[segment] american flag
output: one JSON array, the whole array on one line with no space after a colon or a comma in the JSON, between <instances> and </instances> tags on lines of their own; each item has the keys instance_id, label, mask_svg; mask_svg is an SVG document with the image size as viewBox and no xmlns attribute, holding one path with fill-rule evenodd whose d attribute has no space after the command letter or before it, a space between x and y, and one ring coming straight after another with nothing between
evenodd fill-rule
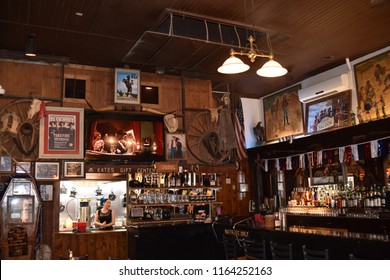
<instances>
[{"instance_id":1,"label":"american flag","mask_svg":"<svg viewBox=\"0 0 390 280\"><path fill-rule=\"evenodd\" d=\"M238 156L240 160L247 158L246 146L245 141L245 132L244 121L243 110L242 105L240 97L239 100L237 108L235 114L234 123L236 140L237 144L237 148Z\"/></svg>"}]
</instances>

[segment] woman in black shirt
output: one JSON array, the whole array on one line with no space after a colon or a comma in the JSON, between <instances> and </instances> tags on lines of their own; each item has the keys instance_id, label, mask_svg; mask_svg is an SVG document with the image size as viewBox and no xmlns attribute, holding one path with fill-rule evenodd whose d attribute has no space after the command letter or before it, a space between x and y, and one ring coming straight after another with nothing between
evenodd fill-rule
<instances>
[{"instance_id":1,"label":"woman in black shirt","mask_svg":"<svg viewBox=\"0 0 390 280\"><path fill-rule=\"evenodd\" d=\"M105 200L104 198L103 208L99 210L96 211L95 216L94 222L95 226L102 230L108 230L113 229L113 225L115 224L115 214L114 210L110 209L111 204L110 200L106 198Z\"/></svg>"}]
</instances>

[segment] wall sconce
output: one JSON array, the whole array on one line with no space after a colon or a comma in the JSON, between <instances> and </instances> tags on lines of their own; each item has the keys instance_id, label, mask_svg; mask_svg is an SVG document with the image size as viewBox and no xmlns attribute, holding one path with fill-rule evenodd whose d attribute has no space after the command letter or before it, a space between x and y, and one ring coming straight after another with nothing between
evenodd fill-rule
<instances>
[{"instance_id":1,"label":"wall sconce","mask_svg":"<svg viewBox=\"0 0 390 280\"><path fill-rule=\"evenodd\" d=\"M28 40L26 46L26 50L25 55L31 57L35 57L36 55L36 45L35 40L36 34L34 33L30 33L28 37Z\"/></svg>"},{"instance_id":2,"label":"wall sconce","mask_svg":"<svg viewBox=\"0 0 390 280\"><path fill-rule=\"evenodd\" d=\"M0 85L0 96L4 95L5 93L5 89L1 87L3 86Z\"/></svg>"}]
</instances>

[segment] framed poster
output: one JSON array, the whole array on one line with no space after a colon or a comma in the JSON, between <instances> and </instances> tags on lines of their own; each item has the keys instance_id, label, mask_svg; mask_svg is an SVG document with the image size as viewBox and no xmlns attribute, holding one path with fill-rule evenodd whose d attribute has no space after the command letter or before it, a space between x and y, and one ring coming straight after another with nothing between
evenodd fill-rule
<instances>
[{"instance_id":1,"label":"framed poster","mask_svg":"<svg viewBox=\"0 0 390 280\"><path fill-rule=\"evenodd\" d=\"M57 162L36 162L35 167L35 176L36 180L55 180L59 179L59 163Z\"/></svg>"},{"instance_id":2,"label":"framed poster","mask_svg":"<svg viewBox=\"0 0 390 280\"><path fill-rule=\"evenodd\" d=\"M175 133L168 133L166 139L166 158L169 159L178 159L178 160L182 159L186 159L186 156L187 152L185 134Z\"/></svg>"},{"instance_id":3,"label":"framed poster","mask_svg":"<svg viewBox=\"0 0 390 280\"><path fill-rule=\"evenodd\" d=\"M0 156L0 172L12 172L12 160L10 156Z\"/></svg>"},{"instance_id":4,"label":"framed poster","mask_svg":"<svg viewBox=\"0 0 390 280\"><path fill-rule=\"evenodd\" d=\"M354 65L355 80L356 84L358 105L357 106L357 114L359 119L359 115L361 116L361 120L366 122L367 121L389 117L390 113L390 70L390 51L386 52Z\"/></svg>"},{"instance_id":5,"label":"framed poster","mask_svg":"<svg viewBox=\"0 0 390 280\"><path fill-rule=\"evenodd\" d=\"M263 98L263 103L264 109L265 131L266 141L269 142L285 137L295 135L299 135L304 133L303 118L303 108L298 96L298 90L302 87L299 85L292 87Z\"/></svg>"},{"instance_id":6,"label":"framed poster","mask_svg":"<svg viewBox=\"0 0 390 280\"><path fill-rule=\"evenodd\" d=\"M18 165L17 163L15 169L16 173L31 173L31 162L18 162Z\"/></svg>"},{"instance_id":7,"label":"framed poster","mask_svg":"<svg viewBox=\"0 0 390 280\"><path fill-rule=\"evenodd\" d=\"M63 177L66 178L76 178L74 177L80 178L84 177L84 162L82 161L64 161L63 164Z\"/></svg>"},{"instance_id":8,"label":"framed poster","mask_svg":"<svg viewBox=\"0 0 390 280\"><path fill-rule=\"evenodd\" d=\"M125 69L117 68L115 70L115 96L114 103L135 104L140 104L140 70Z\"/></svg>"},{"instance_id":9,"label":"framed poster","mask_svg":"<svg viewBox=\"0 0 390 280\"><path fill-rule=\"evenodd\" d=\"M65 158L70 158L74 159L83 158L84 154L84 108L47 107L45 107L48 115L40 120L39 153L39 158L53 158L58 159Z\"/></svg>"},{"instance_id":10,"label":"framed poster","mask_svg":"<svg viewBox=\"0 0 390 280\"><path fill-rule=\"evenodd\" d=\"M320 99L306 104L306 122L305 122L307 134L313 134L345 127L350 126L351 122L350 114L351 108L351 90L347 90L337 94L326 97Z\"/></svg>"}]
</instances>

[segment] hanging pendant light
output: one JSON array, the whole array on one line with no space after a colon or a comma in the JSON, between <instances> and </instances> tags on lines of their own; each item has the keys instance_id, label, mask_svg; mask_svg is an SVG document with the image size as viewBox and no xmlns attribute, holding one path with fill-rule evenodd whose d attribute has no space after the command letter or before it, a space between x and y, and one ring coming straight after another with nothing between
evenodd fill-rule
<instances>
[{"instance_id":1,"label":"hanging pendant light","mask_svg":"<svg viewBox=\"0 0 390 280\"><path fill-rule=\"evenodd\" d=\"M236 57L235 57L233 53L231 53L231 56L227 59L225 61L222 66L221 66L216 70L219 72L225 74L234 74L241 73L247 71L250 67L250 66L246 64L240 59ZM233 52L233 50L230 51Z\"/></svg>"},{"instance_id":2,"label":"hanging pendant light","mask_svg":"<svg viewBox=\"0 0 390 280\"><path fill-rule=\"evenodd\" d=\"M35 57L36 55L35 37L36 36L35 33L30 33L28 37L28 40L26 46L26 50L25 55L31 57Z\"/></svg>"},{"instance_id":3,"label":"hanging pendant light","mask_svg":"<svg viewBox=\"0 0 390 280\"><path fill-rule=\"evenodd\" d=\"M270 39L267 33L267 43L270 50L270 54L269 55L258 52L257 46L254 44L255 40L253 36L249 36L248 40L249 42L249 48L248 52L237 52L231 49L230 53L230 57L219 67L217 71L224 74L235 74L244 72L248 70L250 66L246 64L240 59L234 56L237 55L244 55L248 57L252 63L254 62L257 57L262 57L270 59L257 71L258 75L265 77L277 77L285 75L287 73L287 69L283 68L279 63L272 59L274 58L271 45Z\"/></svg>"},{"instance_id":4,"label":"hanging pendant light","mask_svg":"<svg viewBox=\"0 0 390 280\"><path fill-rule=\"evenodd\" d=\"M288 72L287 69L283 68L280 64L272 59L269 60L269 61L264 64L261 68L256 71L257 75L264 77L277 77L285 75Z\"/></svg>"}]
</instances>

